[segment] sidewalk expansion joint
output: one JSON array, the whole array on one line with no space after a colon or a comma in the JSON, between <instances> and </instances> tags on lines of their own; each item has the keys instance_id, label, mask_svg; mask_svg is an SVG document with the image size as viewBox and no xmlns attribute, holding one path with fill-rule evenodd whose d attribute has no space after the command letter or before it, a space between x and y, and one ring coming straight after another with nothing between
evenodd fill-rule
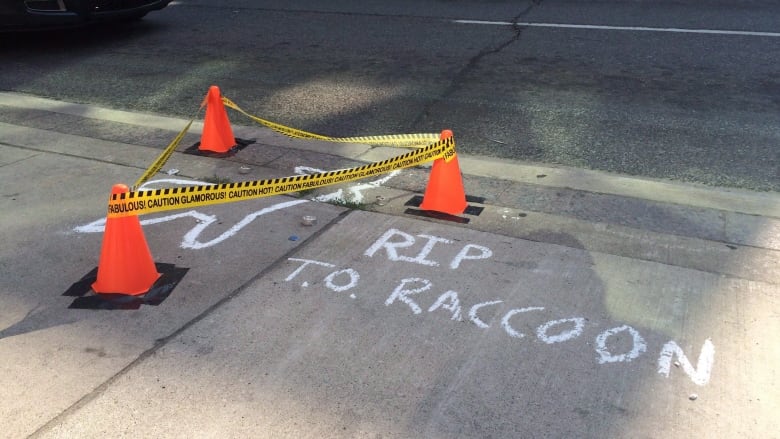
<instances>
[{"instance_id":1,"label":"sidewalk expansion joint","mask_svg":"<svg viewBox=\"0 0 780 439\"><path fill-rule=\"evenodd\" d=\"M353 211L346 209L325 225L316 233L301 241L299 245L292 248L248 280L167 336L155 340L153 346L143 352L119 371L44 424L31 434L27 438L40 437L60 423L76 413L108 390L111 386L137 366L141 364L178 336L244 292L252 284L274 270L287 261L289 257L303 249L318 237L348 216Z\"/></svg>"}]
</instances>

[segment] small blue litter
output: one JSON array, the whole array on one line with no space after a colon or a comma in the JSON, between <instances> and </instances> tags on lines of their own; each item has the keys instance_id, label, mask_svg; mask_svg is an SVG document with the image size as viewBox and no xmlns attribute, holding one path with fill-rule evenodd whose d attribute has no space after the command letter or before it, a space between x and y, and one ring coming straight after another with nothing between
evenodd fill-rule
<instances>
[{"instance_id":1,"label":"small blue litter","mask_svg":"<svg viewBox=\"0 0 780 439\"><path fill-rule=\"evenodd\" d=\"M291 241L297 241L299 239L297 235L291 235L288 239Z\"/></svg>"}]
</instances>

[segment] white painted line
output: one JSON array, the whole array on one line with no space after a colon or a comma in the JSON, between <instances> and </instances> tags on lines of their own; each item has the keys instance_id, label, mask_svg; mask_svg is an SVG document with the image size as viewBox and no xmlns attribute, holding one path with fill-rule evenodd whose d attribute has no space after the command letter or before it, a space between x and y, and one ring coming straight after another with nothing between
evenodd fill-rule
<instances>
[{"instance_id":1,"label":"white painted line","mask_svg":"<svg viewBox=\"0 0 780 439\"><path fill-rule=\"evenodd\" d=\"M510 26L515 25L519 26L532 27L558 28L575 29L606 30L638 31L655 32L687 33L700 34L732 35L747 36L776 37L780 37L780 32L739 31L735 30L703 29L667 28L632 26L585 25L571 24L547 23L519 22L514 23L510 22L496 21L466 20L454 20L455 23L464 24L490 25L499 26Z\"/></svg>"}]
</instances>

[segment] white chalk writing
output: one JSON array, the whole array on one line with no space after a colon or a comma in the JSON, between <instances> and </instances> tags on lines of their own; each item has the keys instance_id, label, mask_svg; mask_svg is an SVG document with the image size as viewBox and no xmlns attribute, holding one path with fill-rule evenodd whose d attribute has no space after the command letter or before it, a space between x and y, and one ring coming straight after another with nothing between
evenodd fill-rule
<instances>
[{"instance_id":1,"label":"white chalk writing","mask_svg":"<svg viewBox=\"0 0 780 439\"><path fill-rule=\"evenodd\" d=\"M710 339L706 339L701 349L696 368L694 368L682 350L675 341L670 341L663 346L658 361L658 373L668 377L670 373L673 356L677 356L680 364L685 374L697 385L706 385L710 379L714 357L715 349Z\"/></svg>"},{"instance_id":2,"label":"white chalk writing","mask_svg":"<svg viewBox=\"0 0 780 439\"><path fill-rule=\"evenodd\" d=\"M535 331L531 332L542 345L552 345L569 342L580 338L585 331L588 319L580 316L557 318L538 324L539 316L546 313L546 307L535 305L506 309L504 299L497 298L492 300L479 302L468 307L467 319L481 330L491 330L493 321L500 321L500 326L510 339L525 340L528 335L521 330L524 321L530 323L536 317ZM443 264L434 257L434 249L438 246L451 245L457 241L424 233L416 235L392 228L386 231L363 252L364 257L373 258L383 256L390 262L411 263L426 267L446 267L453 270L460 268L463 262L484 260L493 256L493 251L485 246L471 243L465 244L448 264ZM429 279L414 276L402 278L389 292L384 301L385 307L401 305L408 308L413 315L422 315L425 309L430 313L445 311L450 321L463 321L463 294L450 288L434 296L434 283ZM620 325L602 331L595 336L593 346L598 364L627 363L637 359L647 352L647 342L637 329L628 325ZM290 261L300 263L284 280L291 281L297 278L305 278L301 285L306 286L319 277L329 290L340 292L357 288L361 280L358 271L352 268L339 268L336 264L308 259L289 258ZM670 341L662 347L657 364L659 374L669 377L672 359L676 356L686 375L697 385L705 385L709 382L714 358L714 346L708 338L702 348L695 368L675 341Z\"/></svg>"}]
</instances>

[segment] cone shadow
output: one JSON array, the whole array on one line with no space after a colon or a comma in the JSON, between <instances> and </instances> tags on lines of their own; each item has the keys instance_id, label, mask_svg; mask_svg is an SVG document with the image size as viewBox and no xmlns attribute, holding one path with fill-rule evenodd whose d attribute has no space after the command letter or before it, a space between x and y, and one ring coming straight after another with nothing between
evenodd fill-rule
<instances>
[{"instance_id":1,"label":"cone shadow","mask_svg":"<svg viewBox=\"0 0 780 439\"><path fill-rule=\"evenodd\" d=\"M156 270L163 275L152 285L148 292L140 296L135 296L120 294L95 293L90 287L97 277L97 268L92 270L66 290L62 295L75 298L68 308L73 309L116 310L137 310L142 305L156 306L161 304L173 291L189 270L185 267L177 267L173 264L156 263Z\"/></svg>"},{"instance_id":2,"label":"cone shadow","mask_svg":"<svg viewBox=\"0 0 780 439\"><path fill-rule=\"evenodd\" d=\"M245 139L235 138L236 144L226 152L216 152L205 150L200 150L199 148L202 142L197 142L183 151L183 153L193 155L217 158L221 158L230 157L242 150L248 145L256 143L256 139Z\"/></svg>"},{"instance_id":3,"label":"cone shadow","mask_svg":"<svg viewBox=\"0 0 780 439\"><path fill-rule=\"evenodd\" d=\"M421 209L420 207L423 201L423 196L415 195L403 205L417 208L418 209L407 208L404 213L408 215L417 216L453 222L455 223L466 224L470 222L470 218L432 210ZM462 214L473 216L479 216L485 207L468 204ZM485 202L485 198L467 195L465 197L467 202L481 204Z\"/></svg>"}]
</instances>

